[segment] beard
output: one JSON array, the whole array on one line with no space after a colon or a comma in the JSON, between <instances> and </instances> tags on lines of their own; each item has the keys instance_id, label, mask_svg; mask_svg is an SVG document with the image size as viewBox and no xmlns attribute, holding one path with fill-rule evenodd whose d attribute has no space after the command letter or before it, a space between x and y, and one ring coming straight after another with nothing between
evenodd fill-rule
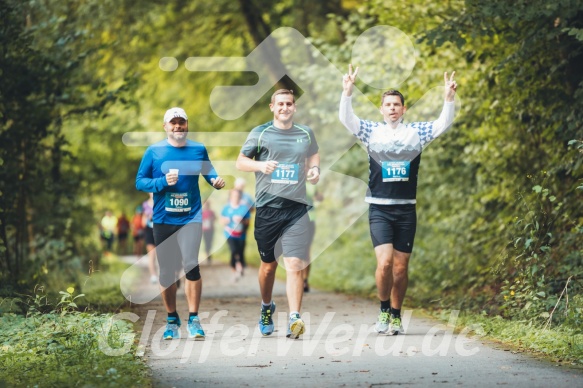
<instances>
[{"instance_id":1,"label":"beard","mask_svg":"<svg viewBox=\"0 0 583 388\"><path fill-rule=\"evenodd\" d=\"M176 131L168 132L168 137L175 141L180 142L182 142L186 140L188 133L188 131L186 130L184 131Z\"/></svg>"}]
</instances>

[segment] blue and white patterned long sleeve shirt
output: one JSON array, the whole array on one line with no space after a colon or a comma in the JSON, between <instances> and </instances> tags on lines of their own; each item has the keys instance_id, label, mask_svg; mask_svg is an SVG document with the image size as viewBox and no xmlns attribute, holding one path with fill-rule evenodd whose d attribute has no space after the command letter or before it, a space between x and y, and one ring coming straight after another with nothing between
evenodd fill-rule
<instances>
[{"instance_id":1,"label":"blue and white patterned long sleeve shirt","mask_svg":"<svg viewBox=\"0 0 583 388\"><path fill-rule=\"evenodd\" d=\"M437 120L426 122L399 123L396 128L384 122L378 122L360 119L354 114L352 106L352 98L342 95L340 103L339 116L340 120L348 130L360 140L367 149L369 157L369 184L365 201L369 203L385 205L412 204L416 203L416 196L419 165L423 149L433 140L445 132L452 124L455 111L454 102L444 102L443 110Z\"/></svg>"}]
</instances>

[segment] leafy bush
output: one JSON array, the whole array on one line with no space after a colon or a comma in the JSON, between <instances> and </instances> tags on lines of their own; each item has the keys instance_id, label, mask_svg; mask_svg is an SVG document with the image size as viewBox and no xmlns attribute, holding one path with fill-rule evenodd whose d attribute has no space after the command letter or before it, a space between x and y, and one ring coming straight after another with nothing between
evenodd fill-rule
<instances>
[{"instance_id":1,"label":"leafy bush","mask_svg":"<svg viewBox=\"0 0 583 388\"><path fill-rule=\"evenodd\" d=\"M532 195L521 197L526 211L524 216L516 221L510 231L513 242L509 246L506 254L500 262L496 272L497 278L503 282L498 298L501 313L506 317L541 324L551 320L554 313L554 324L571 323L564 318L577 315L576 304L569 305L569 296L576 295L581 290L580 277L583 271L580 265L571 265L581 261L581 251L573 250L563 257L555 252L553 247L559 245L552 233L557 227L557 222L563 215L563 203L550 193L549 189L536 184ZM580 236L580 228L574 228L573 232L563 232L563 238L573 233ZM569 241L561 241L563 247L570 245Z\"/></svg>"},{"instance_id":2,"label":"leafy bush","mask_svg":"<svg viewBox=\"0 0 583 388\"><path fill-rule=\"evenodd\" d=\"M110 315L75 312L76 303L83 295L74 295L74 289L70 288L66 291L61 291L61 299L53 306L45 295L39 292L25 303L29 303L27 316L19 316L11 313L3 315L0 319L0 382L13 386L32 386L40 383L44 386L84 386L88 384L95 386L150 386L146 367L141 360L134 358L135 349L121 356L112 357L104 354L99 347L100 337L109 325ZM133 332L131 326L125 321L116 321L108 335L107 342L111 348L122 348ZM49 313L41 313L48 308L53 308Z\"/></svg>"},{"instance_id":3,"label":"leafy bush","mask_svg":"<svg viewBox=\"0 0 583 388\"><path fill-rule=\"evenodd\" d=\"M527 212L523 218L517 219L514 225L514 231L513 241L508 253L501 262L499 273L504 280L500 295L503 299L501 303L501 309L505 316L520 319L536 320L540 321L549 317L549 301L552 302L550 284L545 269L551 261L551 245L553 237L551 232L556 216L562 206L561 202L555 203L556 197L549 194L549 190L537 185L532 188L536 195L532 203L524 199ZM548 204L553 205L551 212L547 214L546 210Z\"/></svg>"}]
</instances>

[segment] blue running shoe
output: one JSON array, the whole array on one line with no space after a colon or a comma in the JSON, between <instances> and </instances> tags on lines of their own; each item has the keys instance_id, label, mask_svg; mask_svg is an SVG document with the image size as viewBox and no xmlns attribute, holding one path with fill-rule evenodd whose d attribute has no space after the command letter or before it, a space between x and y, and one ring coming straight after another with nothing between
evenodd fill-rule
<instances>
[{"instance_id":1,"label":"blue running shoe","mask_svg":"<svg viewBox=\"0 0 583 388\"><path fill-rule=\"evenodd\" d=\"M276 306L273 301L270 306L262 306L261 315L259 322L259 327L260 331L263 336L268 336L272 334L274 330L274 324L272 318L273 313L275 312Z\"/></svg>"},{"instance_id":2,"label":"blue running shoe","mask_svg":"<svg viewBox=\"0 0 583 388\"><path fill-rule=\"evenodd\" d=\"M305 325L299 314L294 314L294 315L290 317L290 319L287 332L287 337L290 338L295 339L299 338L300 335L304 333Z\"/></svg>"},{"instance_id":3,"label":"blue running shoe","mask_svg":"<svg viewBox=\"0 0 583 388\"><path fill-rule=\"evenodd\" d=\"M181 324L180 318L171 317L167 317L167 322L166 329L163 335L163 339L166 340L179 339L180 337L180 333L179 328Z\"/></svg>"},{"instance_id":4,"label":"blue running shoe","mask_svg":"<svg viewBox=\"0 0 583 388\"><path fill-rule=\"evenodd\" d=\"M190 316L188 322L187 327L188 333L188 337L189 339L200 340L204 340L205 338L205 334L200 323L200 320L198 316Z\"/></svg>"}]
</instances>

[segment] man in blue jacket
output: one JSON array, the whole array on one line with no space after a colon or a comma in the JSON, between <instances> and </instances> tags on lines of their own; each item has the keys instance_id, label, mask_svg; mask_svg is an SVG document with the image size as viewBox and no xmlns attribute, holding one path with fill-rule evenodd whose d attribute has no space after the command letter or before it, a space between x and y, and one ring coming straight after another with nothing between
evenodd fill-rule
<instances>
[{"instance_id":1,"label":"man in blue jacket","mask_svg":"<svg viewBox=\"0 0 583 388\"><path fill-rule=\"evenodd\" d=\"M202 207L198 182L200 174L211 185L217 189L224 188L225 182L217 174L209 159L205 145L187 139L188 129L188 118L183 108L173 107L165 113L163 126L168 138L148 147L142 159L136 178L136 189L154 194L153 229L160 271L159 278L163 301L168 313L166 330L163 335L163 339L174 339L180 337L179 329L181 321L176 311L177 274L184 269L186 276L185 292L189 308L188 337L195 340L204 339L205 335L198 316L202 286L202 282L199 269L198 256L202 234Z\"/></svg>"}]
</instances>

